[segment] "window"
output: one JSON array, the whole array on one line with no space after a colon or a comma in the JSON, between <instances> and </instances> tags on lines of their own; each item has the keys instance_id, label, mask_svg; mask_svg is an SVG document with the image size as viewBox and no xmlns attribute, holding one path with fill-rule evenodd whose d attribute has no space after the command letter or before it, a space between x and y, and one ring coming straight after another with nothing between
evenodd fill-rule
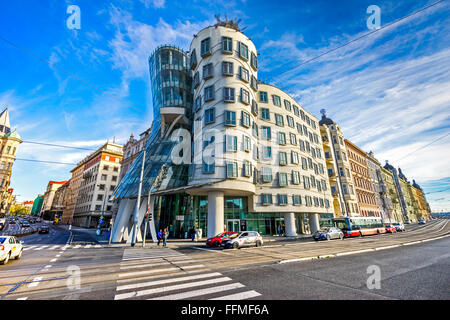
<instances>
[{"instance_id":1,"label":"window","mask_svg":"<svg viewBox=\"0 0 450 320\"><path fill-rule=\"evenodd\" d=\"M301 158L302 164L302 168L303 170L307 170L307 162L306 158L302 157Z\"/></svg>"},{"instance_id":2,"label":"window","mask_svg":"<svg viewBox=\"0 0 450 320\"><path fill-rule=\"evenodd\" d=\"M304 175L303 178L303 184L305 189L309 189L310 187L310 181L309 177L308 177Z\"/></svg>"},{"instance_id":3,"label":"window","mask_svg":"<svg viewBox=\"0 0 450 320\"><path fill-rule=\"evenodd\" d=\"M270 113L268 108L261 108L261 118L264 120L270 121Z\"/></svg>"},{"instance_id":4,"label":"window","mask_svg":"<svg viewBox=\"0 0 450 320\"><path fill-rule=\"evenodd\" d=\"M306 207L307 206L312 206L312 200L311 196L305 196Z\"/></svg>"},{"instance_id":5,"label":"window","mask_svg":"<svg viewBox=\"0 0 450 320\"><path fill-rule=\"evenodd\" d=\"M215 108L210 108L205 111L205 124L213 123L215 120Z\"/></svg>"},{"instance_id":6,"label":"window","mask_svg":"<svg viewBox=\"0 0 450 320\"><path fill-rule=\"evenodd\" d=\"M264 160L268 160L272 158L272 154L271 150L272 151L270 146L263 146L263 158Z\"/></svg>"},{"instance_id":7,"label":"window","mask_svg":"<svg viewBox=\"0 0 450 320\"><path fill-rule=\"evenodd\" d=\"M250 137L246 136L244 136L244 151L249 152L251 151L251 142Z\"/></svg>"},{"instance_id":8,"label":"window","mask_svg":"<svg viewBox=\"0 0 450 320\"><path fill-rule=\"evenodd\" d=\"M263 103L268 103L268 97L267 92L260 91L259 94L259 101Z\"/></svg>"},{"instance_id":9,"label":"window","mask_svg":"<svg viewBox=\"0 0 450 320\"><path fill-rule=\"evenodd\" d=\"M226 138L226 151L235 152L237 151L237 138L238 137L234 136L227 135Z\"/></svg>"},{"instance_id":10,"label":"window","mask_svg":"<svg viewBox=\"0 0 450 320\"><path fill-rule=\"evenodd\" d=\"M211 54L210 45L210 39L209 37L201 41L201 55L202 57Z\"/></svg>"},{"instance_id":11,"label":"window","mask_svg":"<svg viewBox=\"0 0 450 320\"><path fill-rule=\"evenodd\" d=\"M315 188L316 186L316 181L315 177L311 175L311 180L310 178L311 183L311 187Z\"/></svg>"},{"instance_id":12,"label":"window","mask_svg":"<svg viewBox=\"0 0 450 320\"><path fill-rule=\"evenodd\" d=\"M222 52L225 53L232 53L233 49L233 43L232 38L226 37L222 37Z\"/></svg>"},{"instance_id":13,"label":"window","mask_svg":"<svg viewBox=\"0 0 450 320\"><path fill-rule=\"evenodd\" d=\"M111 185L110 187L110 191L114 191L114 190L116 186L115 185Z\"/></svg>"},{"instance_id":14,"label":"window","mask_svg":"<svg viewBox=\"0 0 450 320\"><path fill-rule=\"evenodd\" d=\"M99 186L99 190L103 190L101 191L105 190L105 184L100 184Z\"/></svg>"},{"instance_id":15,"label":"window","mask_svg":"<svg viewBox=\"0 0 450 320\"><path fill-rule=\"evenodd\" d=\"M242 174L246 177L251 177L252 175L252 165L250 161L246 160L245 160L243 164L243 168L244 174Z\"/></svg>"},{"instance_id":16,"label":"window","mask_svg":"<svg viewBox=\"0 0 450 320\"><path fill-rule=\"evenodd\" d=\"M195 112L198 112L201 108L201 96L198 96L195 100Z\"/></svg>"},{"instance_id":17,"label":"window","mask_svg":"<svg viewBox=\"0 0 450 320\"><path fill-rule=\"evenodd\" d=\"M272 169L269 167L263 167L261 171L262 182L271 182L272 180Z\"/></svg>"},{"instance_id":18,"label":"window","mask_svg":"<svg viewBox=\"0 0 450 320\"><path fill-rule=\"evenodd\" d=\"M107 175L106 174L102 174L101 176L101 180L106 181L107 177Z\"/></svg>"},{"instance_id":19,"label":"window","mask_svg":"<svg viewBox=\"0 0 450 320\"><path fill-rule=\"evenodd\" d=\"M303 140L299 140L300 149L301 151L305 151L306 150L305 147L305 142Z\"/></svg>"},{"instance_id":20,"label":"window","mask_svg":"<svg viewBox=\"0 0 450 320\"><path fill-rule=\"evenodd\" d=\"M300 205L302 204L301 197L300 195L293 195L293 205Z\"/></svg>"},{"instance_id":21,"label":"window","mask_svg":"<svg viewBox=\"0 0 450 320\"><path fill-rule=\"evenodd\" d=\"M251 82L250 84L251 88L255 90L256 91L258 90L258 86L256 77L252 75L251 78Z\"/></svg>"},{"instance_id":22,"label":"window","mask_svg":"<svg viewBox=\"0 0 450 320\"><path fill-rule=\"evenodd\" d=\"M225 125L234 126L236 125L236 113L233 111L225 111Z\"/></svg>"},{"instance_id":23,"label":"window","mask_svg":"<svg viewBox=\"0 0 450 320\"><path fill-rule=\"evenodd\" d=\"M252 68L256 70L257 70L257 58L256 54L252 52L251 54L251 58L250 63Z\"/></svg>"},{"instance_id":24,"label":"window","mask_svg":"<svg viewBox=\"0 0 450 320\"><path fill-rule=\"evenodd\" d=\"M278 194L278 204L281 205L287 205L287 195L285 194Z\"/></svg>"},{"instance_id":25,"label":"window","mask_svg":"<svg viewBox=\"0 0 450 320\"><path fill-rule=\"evenodd\" d=\"M228 87L224 87L223 90L224 102L234 102L235 100L235 89L233 88Z\"/></svg>"},{"instance_id":26,"label":"window","mask_svg":"<svg viewBox=\"0 0 450 320\"><path fill-rule=\"evenodd\" d=\"M285 100L284 101L285 109L289 111L291 111L291 103L289 101Z\"/></svg>"},{"instance_id":27,"label":"window","mask_svg":"<svg viewBox=\"0 0 450 320\"><path fill-rule=\"evenodd\" d=\"M223 62L222 63L222 74L228 76L232 76L234 71L233 64L234 63L225 61Z\"/></svg>"},{"instance_id":28,"label":"window","mask_svg":"<svg viewBox=\"0 0 450 320\"><path fill-rule=\"evenodd\" d=\"M239 68L239 78L244 81L249 83L250 79L249 71L241 66Z\"/></svg>"},{"instance_id":29,"label":"window","mask_svg":"<svg viewBox=\"0 0 450 320\"><path fill-rule=\"evenodd\" d=\"M214 173L215 171L215 163L213 162L211 163L207 163L204 158L203 160L202 171L204 173ZM208 162L210 162L209 160Z\"/></svg>"},{"instance_id":30,"label":"window","mask_svg":"<svg viewBox=\"0 0 450 320\"><path fill-rule=\"evenodd\" d=\"M264 139L271 140L271 128L269 127L263 126L262 129L262 135Z\"/></svg>"},{"instance_id":31,"label":"window","mask_svg":"<svg viewBox=\"0 0 450 320\"><path fill-rule=\"evenodd\" d=\"M213 65L214 64L210 63L203 66L203 79L208 79L212 77L213 77Z\"/></svg>"},{"instance_id":32,"label":"window","mask_svg":"<svg viewBox=\"0 0 450 320\"><path fill-rule=\"evenodd\" d=\"M290 134L290 143L293 145L297 145L297 139L295 134L291 133Z\"/></svg>"},{"instance_id":33,"label":"window","mask_svg":"<svg viewBox=\"0 0 450 320\"><path fill-rule=\"evenodd\" d=\"M286 143L286 138L285 133L281 132L278 132L278 141L280 145L285 145Z\"/></svg>"},{"instance_id":34,"label":"window","mask_svg":"<svg viewBox=\"0 0 450 320\"><path fill-rule=\"evenodd\" d=\"M104 165L103 168L103 170L109 170L109 166L108 165Z\"/></svg>"},{"instance_id":35,"label":"window","mask_svg":"<svg viewBox=\"0 0 450 320\"><path fill-rule=\"evenodd\" d=\"M276 114L275 115L275 121L276 125L283 127L284 125L284 119L282 115Z\"/></svg>"},{"instance_id":36,"label":"window","mask_svg":"<svg viewBox=\"0 0 450 320\"><path fill-rule=\"evenodd\" d=\"M102 201L103 199L103 194L99 194L97 197L97 201Z\"/></svg>"},{"instance_id":37,"label":"window","mask_svg":"<svg viewBox=\"0 0 450 320\"><path fill-rule=\"evenodd\" d=\"M300 172L298 171L292 171L292 183L295 185L299 185L300 183Z\"/></svg>"},{"instance_id":38,"label":"window","mask_svg":"<svg viewBox=\"0 0 450 320\"><path fill-rule=\"evenodd\" d=\"M276 95L272 95L273 104L276 106L281 106L281 101L280 97Z\"/></svg>"},{"instance_id":39,"label":"window","mask_svg":"<svg viewBox=\"0 0 450 320\"><path fill-rule=\"evenodd\" d=\"M249 128L251 124L250 116L251 115L244 111L241 111L241 125L247 128Z\"/></svg>"},{"instance_id":40,"label":"window","mask_svg":"<svg viewBox=\"0 0 450 320\"><path fill-rule=\"evenodd\" d=\"M95 211L100 211L101 209L101 205L95 205Z\"/></svg>"},{"instance_id":41,"label":"window","mask_svg":"<svg viewBox=\"0 0 450 320\"><path fill-rule=\"evenodd\" d=\"M314 204L317 208L319 205L319 199L316 197L314 197Z\"/></svg>"},{"instance_id":42,"label":"window","mask_svg":"<svg viewBox=\"0 0 450 320\"><path fill-rule=\"evenodd\" d=\"M308 167L309 169L313 169L313 163L311 158L308 158Z\"/></svg>"},{"instance_id":43,"label":"window","mask_svg":"<svg viewBox=\"0 0 450 320\"><path fill-rule=\"evenodd\" d=\"M238 176L238 171L237 162L227 162L226 168L227 168L226 172L227 176L227 178L237 178Z\"/></svg>"},{"instance_id":44,"label":"window","mask_svg":"<svg viewBox=\"0 0 450 320\"><path fill-rule=\"evenodd\" d=\"M292 164L298 164L299 162L299 154L297 152L293 151L291 151L291 160Z\"/></svg>"},{"instance_id":45,"label":"window","mask_svg":"<svg viewBox=\"0 0 450 320\"><path fill-rule=\"evenodd\" d=\"M113 171L116 172L120 171L119 170L119 167L113 167Z\"/></svg>"},{"instance_id":46,"label":"window","mask_svg":"<svg viewBox=\"0 0 450 320\"><path fill-rule=\"evenodd\" d=\"M205 102L208 101L210 101L214 99L214 85L203 88L205 89L204 90L204 98Z\"/></svg>"},{"instance_id":47,"label":"window","mask_svg":"<svg viewBox=\"0 0 450 320\"><path fill-rule=\"evenodd\" d=\"M287 115L287 118L288 126L294 128L294 120L292 116Z\"/></svg>"},{"instance_id":48,"label":"window","mask_svg":"<svg viewBox=\"0 0 450 320\"><path fill-rule=\"evenodd\" d=\"M196 53L195 49L194 49L191 54L190 59L190 65L191 69L195 69L195 68L197 65L197 60Z\"/></svg>"},{"instance_id":49,"label":"window","mask_svg":"<svg viewBox=\"0 0 450 320\"><path fill-rule=\"evenodd\" d=\"M280 187L285 186L289 185L288 184L288 182L287 173L281 173L281 172L278 174L279 178L279 185Z\"/></svg>"},{"instance_id":50,"label":"window","mask_svg":"<svg viewBox=\"0 0 450 320\"><path fill-rule=\"evenodd\" d=\"M110 156L105 156L105 160L108 161L110 160Z\"/></svg>"},{"instance_id":51,"label":"window","mask_svg":"<svg viewBox=\"0 0 450 320\"><path fill-rule=\"evenodd\" d=\"M258 106L255 100L253 98L252 103L251 110L252 114L257 115L258 115Z\"/></svg>"},{"instance_id":52,"label":"window","mask_svg":"<svg viewBox=\"0 0 450 320\"><path fill-rule=\"evenodd\" d=\"M114 182L117 181L117 176L112 176L112 180L110 180Z\"/></svg>"},{"instance_id":53,"label":"window","mask_svg":"<svg viewBox=\"0 0 450 320\"><path fill-rule=\"evenodd\" d=\"M241 42L237 43L239 44L239 56L244 59L247 60L248 60L248 47L244 44Z\"/></svg>"},{"instance_id":54,"label":"window","mask_svg":"<svg viewBox=\"0 0 450 320\"><path fill-rule=\"evenodd\" d=\"M279 152L279 165L287 165L287 156L286 152Z\"/></svg>"},{"instance_id":55,"label":"window","mask_svg":"<svg viewBox=\"0 0 450 320\"><path fill-rule=\"evenodd\" d=\"M300 112L299 114L299 108L297 106L293 105L293 110L295 115L298 116L299 116Z\"/></svg>"},{"instance_id":56,"label":"window","mask_svg":"<svg viewBox=\"0 0 450 320\"><path fill-rule=\"evenodd\" d=\"M241 88L241 102L245 104L250 104L250 96L249 91L245 90L246 89Z\"/></svg>"},{"instance_id":57,"label":"window","mask_svg":"<svg viewBox=\"0 0 450 320\"><path fill-rule=\"evenodd\" d=\"M193 83L193 87L196 88L199 86L200 82L199 76L199 72L197 71L194 76Z\"/></svg>"},{"instance_id":58,"label":"window","mask_svg":"<svg viewBox=\"0 0 450 320\"><path fill-rule=\"evenodd\" d=\"M259 129L257 124L255 123L257 122L253 122L252 125L252 134L257 137L259 137Z\"/></svg>"},{"instance_id":59,"label":"window","mask_svg":"<svg viewBox=\"0 0 450 320\"><path fill-rule=\"evenodd\" d=\"M262 204L265 205L271 205L272 203L272 194L263 194L261 195L262 197Z\"/></svg>"}]
</instances>

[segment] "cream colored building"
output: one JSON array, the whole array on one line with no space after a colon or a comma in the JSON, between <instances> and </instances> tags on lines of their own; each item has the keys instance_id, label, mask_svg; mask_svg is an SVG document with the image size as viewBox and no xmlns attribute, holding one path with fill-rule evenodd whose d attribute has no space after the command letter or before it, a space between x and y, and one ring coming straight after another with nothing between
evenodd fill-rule
<instances>
[{"instance_id":1,"label":"cream colored building","mask_svg":"<svg viewBox=\"0 0 450 320\"><path fill-rule=\"evenodd\" d=\"M59 209L59 207L57 211L55 207L53 207L53 203L55 196L57 190L64 185L68 181L49 181L46 191L44 195L44 198L41 210L41 216L46 220L53 220L55 217L55 215Z\"/></svg>"},{"instance_id":2,"label":"cream colored building","mask_svg":"<svg viewBox=\"0 0 450 320\"><path fill-rule=\"evenodd\" d=\"M66 193L63 212L62 218L62 222L66 224L72 224L73 220L73 216L78 195L80 185L82 180L84 165L81 161L75 168L71 170L72 175L68 189Z\"/></svg>"}]
</instances>

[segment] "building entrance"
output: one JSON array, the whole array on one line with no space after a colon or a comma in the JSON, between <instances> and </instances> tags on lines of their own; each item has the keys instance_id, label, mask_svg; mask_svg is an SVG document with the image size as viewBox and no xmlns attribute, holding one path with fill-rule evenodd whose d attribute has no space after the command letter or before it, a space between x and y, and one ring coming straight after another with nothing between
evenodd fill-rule
<instances>
[{"instance_id":1,"label":"building entrance","mask_svg":"<svg viewBox=\"0 0 450 320\"><path fill-rule=\"evenodd\" d=\"M226 220L226 231L231 231L240 232L240 219L230 219Z\"/></svg>"}]
</instances>

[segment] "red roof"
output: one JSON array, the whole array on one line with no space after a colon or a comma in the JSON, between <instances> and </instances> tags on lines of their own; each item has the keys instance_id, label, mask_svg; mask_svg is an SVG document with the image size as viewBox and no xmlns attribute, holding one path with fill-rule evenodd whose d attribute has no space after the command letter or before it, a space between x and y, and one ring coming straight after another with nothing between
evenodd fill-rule
<instances>
[{"instance_id":1,"label":"red roof","mask_svg":"<svg viewBox=\"0 0 450 320\"><path fill-rule=\"evenodd\" d=\"M66 181L49 181L49 185L56 184L64 184L68 182Z\"/></svg>"}]
</instances>

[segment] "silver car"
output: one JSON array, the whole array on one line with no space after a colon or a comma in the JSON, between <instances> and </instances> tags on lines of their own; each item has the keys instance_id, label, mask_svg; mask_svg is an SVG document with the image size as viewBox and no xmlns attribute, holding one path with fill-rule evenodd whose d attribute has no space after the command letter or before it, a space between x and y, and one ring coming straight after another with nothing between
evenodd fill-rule
<instances>
[{"instance_id":1,"label":"silver car","mask_svg":"<svg viewBox=\"0 0 450 320\"><path fill-rule=\"evenodd\" d=\"M317 231L313 234L313 239L317 241L320 240L342 239L344 238L344 234L341 229L334 227L324 227Z\"/></svg>"},{"instance_id":2,"label":"silver car","mask_svg":"<svg viewBox=\"0 0 450 320\"><path fill-rule=\"evenodd\" d=\"M254 231L245 231L237 234L232 235L221 243L221 247L226 248L232 248L237 249L243 247L254 246L259 247L263 245L263 241L262 237L258 232Z\"/></svg>"},{"instance_id":3,"label":"silver car","mask_svg":"<svg viewBox=\"0 0 450 320\"><path fill-rule=\"evenodd\" d=\"M398 232L403 231L401 232L405 231L405 225L404 227L403 223L398 222L395 222L391 224L396 228L397 233Z\"/></svg>"}]
</instances>

